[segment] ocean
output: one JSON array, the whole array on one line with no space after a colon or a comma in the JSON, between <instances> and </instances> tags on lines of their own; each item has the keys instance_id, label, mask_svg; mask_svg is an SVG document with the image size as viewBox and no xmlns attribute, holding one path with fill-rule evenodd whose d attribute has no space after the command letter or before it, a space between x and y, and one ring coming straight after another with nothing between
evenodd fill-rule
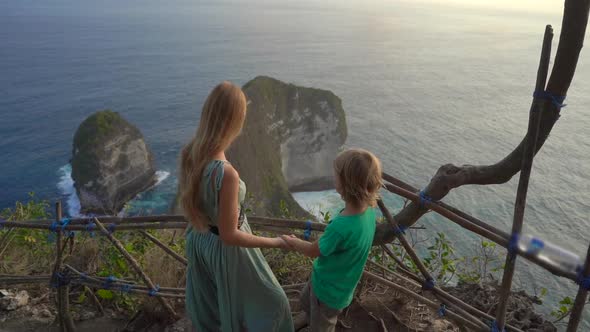
<instances>
[{"instance_id":1,"label":"ocean","mask_svg":"<svg viewBox=\"0 0 590 332\"><path fill-rule=\"evenodd\" d=\"M545 23L555 26L555 53L561 24L561 14L408 1L374 2L299 1L295 3L283 1L89 1L57 0L52 2L7 0L0 3L0 208L11 207L34 191L37 198L65 201L69 216L77 214L79 207L70 176L71 141L78 125L93 112L106 108L120 113L142 131L155 156L160 181L156 187L139 195L131 204L136 213L165 213L175 193L178 150L195 132L202 103L213 86L224 79L243 84L258 75L268 75L287 82L331 90L342 99L347 118L349 135L346 146L370 149L380 157L386 171L418 187L425 186L440 164L488 164L500 160L518 144L525 132ZM590 58L584 49L562 115L534 163L523 232L541 237L583 256L586 252L590 236L590 137L587 133L590 120L586 107L590 102ZM517 178L504 185L461 187L443 200L508 232L511 226ZM546 304L538 308L547 315L565 295L575 296L576 286L519 259L515 287L534 292L547 287ZM443 230L460 253L469 253L477 246L479 239L431 212L419 222L426 237ZM314 211L336 211L341 203L334 192L296 193L297 199ZM393 211L400 209L404 201L385 193L384 198ZM588 315L581 329L590 330Z\"/></svg>"}]
</instances>

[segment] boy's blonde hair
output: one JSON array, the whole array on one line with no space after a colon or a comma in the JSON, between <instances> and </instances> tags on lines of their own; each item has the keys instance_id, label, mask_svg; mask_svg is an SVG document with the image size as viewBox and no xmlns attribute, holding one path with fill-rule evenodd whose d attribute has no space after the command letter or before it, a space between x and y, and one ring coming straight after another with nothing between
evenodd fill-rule
<instances>
[{"instance_id":1,"label":"boy's blonde hair","mask_svg":"<svg viewBox=\"0 0 590 332\"><path fill-rule=\"evenodd\" d=\"M246 116L247 100L242 90L237 86L229 82L225 81L215 87L207 98L203 107L197 132L188 144L182 149L180 161L179 181L180 203L186 218L197 230L203 231L207 230L208 220L205 216L201 203L201 182L206 164L211 161L214 154L225 150L241 131Z\"/></svg>"},{"instance_id":2,"label":"boy's blonde hair","mask_svg":"<svg viewBox=\"0 0 590 332\"><path fill-rule=\"evenodd\" d=\"M345 201L359 207L364 204L371 206L375 206L378 198L378 192L382 185L382 173L381 164L379 160L375 155L368 151L363 149L351 149L341 152L334 161L334 165L335 175L339 183L342 197Z\"/></svg>"}]
</instances>

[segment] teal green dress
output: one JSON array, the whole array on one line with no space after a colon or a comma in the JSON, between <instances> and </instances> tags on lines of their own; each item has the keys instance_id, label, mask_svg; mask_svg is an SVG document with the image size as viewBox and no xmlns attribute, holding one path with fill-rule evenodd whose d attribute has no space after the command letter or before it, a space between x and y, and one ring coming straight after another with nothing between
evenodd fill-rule
<instances>
[{"instance_id":1,"label":"teal green dress","mask_svg":"<svg viewBox=\"0 0 590 332\"><path fill-rule=\"evenodd\" d=\"M186 238L186 254L188 261L186 291L186 312L198 332L227 331L240 332L293 331L292 317L287 297L259 249L225 245L218 236L210 232L205 233L189 228ZM224 168L224 161L214 160L206 166L202 183L202 192L204 211L209 218L210 225L217 225L218 207L218 196L221 186ZM239 203L243 202L246 192L245 184L240 179L239 192ZM245 217L240 231L252 233Z\"/></svg>"}]
</instances>

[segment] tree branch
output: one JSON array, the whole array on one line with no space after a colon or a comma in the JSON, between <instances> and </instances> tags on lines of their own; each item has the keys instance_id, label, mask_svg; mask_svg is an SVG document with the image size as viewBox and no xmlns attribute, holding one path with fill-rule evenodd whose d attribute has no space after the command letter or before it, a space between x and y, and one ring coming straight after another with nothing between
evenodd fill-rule
<instances>
[{"instance_id":1,"label":"tree branch","mask_svg":"<svg viewBox=\"0 0 590 332\"><path fill-rule=\"evenodd\" d=\"M478 185L501 184L507 182L521 170L524 144L529 133L527 134L516 148L504 158L495 164L478 166L468 165L458 166L451 164L447 164L440 167L425 189L425 193L434 200L441 200L452 190L461 186L473 184ZM555 95L565 96L571 83L582 47L587 24L590 5L590 0L566 0L565 3L561 34L554 66L546 90ZM535 154L541 149L559 116L560 109L549 100L540 100L534 99L531 107L538 103L544 103L541 117ZM428 210L420 207L416 202L412 202L396 214L394 218L398 224L408 227L415 224ZM395 237L393 229L386 224L380 224L377 229L374 244L381 244L391 242Z\"/></svg>"}]
</instances>

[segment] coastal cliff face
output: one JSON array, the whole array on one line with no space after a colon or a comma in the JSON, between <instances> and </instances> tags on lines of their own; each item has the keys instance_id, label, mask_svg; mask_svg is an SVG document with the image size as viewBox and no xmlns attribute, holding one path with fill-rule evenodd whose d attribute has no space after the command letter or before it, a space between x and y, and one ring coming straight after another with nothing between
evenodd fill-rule
<instances>
[{"instance_id":1,"label":"coastal cliff face","mask_svg":"<svg viewBox=\"0 0 590 332\"><path fill-rule=\"evenodd\" d=\"M291 191L325 190L333 187L332 161L346 140L347 134L345 115L340 98L330 91L296 86L268 77L260 76L245 84L243 89L248 99L248 109L245 124L242 133L228 151L228 158L236 168L247 185L251 200L251 209L256 213L262 215L280 215L286 206L293 216L309 216L292 198Z\"/></svg>"},{"instance_id":2,"label":"coastal cliff face","mask_svg":"<svg viewBox=\"0 0 590 332\"><path fill-rule=\"evenodd\" d=\"M156 183L153 155L146 144L140 131L124 119L117 113L107 110L95 113L86 119L79 127L74 137L72 163L72 176L81 205L81 213L116 214L123 208L126 202Z\"/></svg>"}]
</instances>

